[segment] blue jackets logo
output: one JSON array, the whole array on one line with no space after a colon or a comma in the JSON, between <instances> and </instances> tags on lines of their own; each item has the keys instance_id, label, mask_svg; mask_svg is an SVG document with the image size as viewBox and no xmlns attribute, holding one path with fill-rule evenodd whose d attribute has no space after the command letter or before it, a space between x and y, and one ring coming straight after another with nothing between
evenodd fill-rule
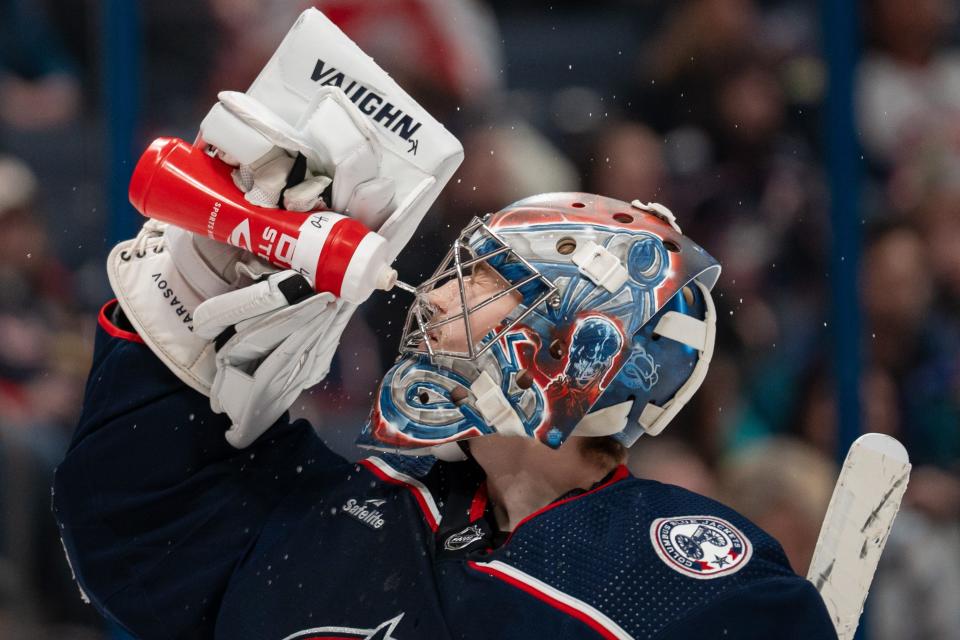
<instances>
[{"instance_id":1,"label":"blue jackets logo","mask_svg":"<svg viewBox=\"0 0 960 640\"><path fill-rule=\"evenodd\" d=\"M401 640L392 634L403 617L403 612L394 618L384 622L371 629L362 629L334 626L320 627L304 630L285 637L283 640L393 640Z\"/></svg>"},{"instance_id":2,"label":"blue jackets logo","mask_svg":"<svg viewBox=\"0 0 960 640\"><path fill-rule=\"evenodd\" d=\"M385 522L383 514L377 509L385 503L385 499L368 499L361 502L351 497L341 508L341 511L351 516L373 529L379 530L384 526Z\"/></svg>"},{"instance_id":3,"label":"blue jackets logo","mask_svg":"<svg viewBox=\"0 0 960 640\"><path fill-rule=\"evenodd\" d=\"M650 536L654 551L667 566L680 573L698 579L711 579L733 574L745 566L752 555L752 544L735 526L725 520L711 516L684 516L655 519L651 525Z\"/></svg>"}]
</instances>

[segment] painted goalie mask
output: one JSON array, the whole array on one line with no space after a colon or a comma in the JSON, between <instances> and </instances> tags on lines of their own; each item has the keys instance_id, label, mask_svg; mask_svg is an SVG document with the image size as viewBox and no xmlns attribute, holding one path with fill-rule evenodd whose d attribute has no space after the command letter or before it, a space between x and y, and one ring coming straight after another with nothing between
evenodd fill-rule
<instances>
[{"instance_id":1,"label":"painted goalie mask","mask_svg":"<svg viewBox=\"0 0 960 640\"><path fill-rule=\"evenodd\" d=\"M658 204L631 203L584 193L553 193L530 197L466 226L433 276L416 288L416 299L408 312L398 360L385 375L358 443L362 447L455 459L462 456L456 441L495 433L535 438L556 449L571 435L613 436L628 447L643 433L658 434L700 386L712 355L715 331L715 312L710 292L721 271L718 262L682 234L669 210ZM502 284L480 300L470 292L483 270L494 270ZM440 290L456 294L456 309L439 311L435 297ZM510 309L483 330L477 331L479 317L497 307ZM459 331L461 342L452 346L436 336Z\"/></svg>"}]
</instances>

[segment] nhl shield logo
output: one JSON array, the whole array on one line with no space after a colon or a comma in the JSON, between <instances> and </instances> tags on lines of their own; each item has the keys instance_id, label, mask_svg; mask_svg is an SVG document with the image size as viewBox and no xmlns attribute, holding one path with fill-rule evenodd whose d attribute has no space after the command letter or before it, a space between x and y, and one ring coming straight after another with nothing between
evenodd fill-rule
<instances>
[{"instance_id":1,"label":"nhl shield logo","mask_svg":"<svg viewBox=\"0 0 960 640\"><path fill-rule=\"evenodd\" d=\"M469 526L462 530L448 537L444 544L444 548L449 551L458 551L466 548L475 542L483 539L484 534L480 526L474 524Z\"/></svg>"},{"instance_id":2,"label":"nhl shield logo","mask_svg":"<svg viewBox=\"0 0 960 640\"><path fill-rule=\"evenodd\" d=\"M660 518L653 521L650 530L651 542L656 553L669 567L685 575L699 579L711 579L733 574L745 566L752 555L752 546L742 532L725 520L711 516L684 516L669 518Z\"/></svg>"}]
</instances>

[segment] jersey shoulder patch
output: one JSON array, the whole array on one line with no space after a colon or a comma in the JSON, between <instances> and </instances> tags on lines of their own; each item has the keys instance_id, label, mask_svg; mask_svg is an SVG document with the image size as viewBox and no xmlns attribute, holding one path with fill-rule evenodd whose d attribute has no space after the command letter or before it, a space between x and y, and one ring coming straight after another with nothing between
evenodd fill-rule
<instances>
[{"instance_id":1,"label":"jersey shoulder patch","mask_svg":"<svg viewBox=\"0 0 960 640\"><path fill-rule=\"evenodd\" d=\"M752 557L753 547L748 537L729 521L715 516L705 515L688 515L676 517L656 518L650 525L650 540L656 555L670 568L682 574L701 580L717 578L735 573L744 567Z\"/></svg>"},{"instance_id":2,"label":"jersey shoulder patch","mask_svg":"<svg viewBox=\"0 0 960 640\"><path fill-rule=\"evenodd\" d=\"M519 527L496 559L601 613L593 619L610 620L632 637L653 637L697 607L706 607L730 594L765 583L770 578L796 578L779 544L742 515L714 500L671 485L629 477L595 493L565 503Z\"/></svg>"},{"instance_id":3,"label":"jersey shoulder patch","mask_svg":"<svg viewBox=\"0 0 960 640\"><path fill-rule=\"evenodd\" d=\"M735 510L717 501L676 486L645 480L635 480L639 495L638 510L642 512L645 525L645 543L659 564L684 577L696 580L712 580L736 576L736 583L772 577L795 575L779 543L771 536Z\"/></svg>"}]
</instances>

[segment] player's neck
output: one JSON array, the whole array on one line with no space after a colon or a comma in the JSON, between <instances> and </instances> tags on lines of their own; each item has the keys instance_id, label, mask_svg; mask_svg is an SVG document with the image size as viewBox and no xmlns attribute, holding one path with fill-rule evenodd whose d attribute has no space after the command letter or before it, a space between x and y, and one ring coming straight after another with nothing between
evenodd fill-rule
<instances>
[{"instance_id":1,"label":"player's neck","mask_svg":"<svg viewBox=\"0 0 960 640\"><path fill-rule=\"evenodd\" d=\"M585 456L576 437L555 451L534 440L497 436L491 436L471 440L471 454L486 473L488 494L501 531L512 531L521 520L549 504L561 495L578 488L588 489L612 470L613 466L604 466Z\"/></svg>"}]
</instances>

